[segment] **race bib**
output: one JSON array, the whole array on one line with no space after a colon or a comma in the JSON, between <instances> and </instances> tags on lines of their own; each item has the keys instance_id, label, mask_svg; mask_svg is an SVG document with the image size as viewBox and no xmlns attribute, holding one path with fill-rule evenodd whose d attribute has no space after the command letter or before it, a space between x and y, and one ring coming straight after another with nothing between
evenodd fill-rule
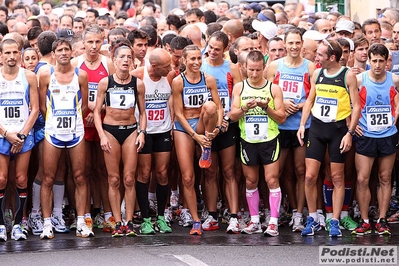
<instances>
[{"instance_id":1,"label":"race bib","mask_svg":"<svg viewBox=\"0 0 399 266\"><path fill-rule=\"evenodd\" d=\"M75 133L76 129L76 110L72 109L56 109L54 110L53 111L53 117L55 128L55 133L58 134L68 134Z\"/></svg>"},{"instance_id":2,"label":"race bib","mask_svg":"<svg viewBox=\"0 0 399 266\"><path fill-rule=\"evenodd\" d=\"M110 107L118 109L129 109L134 107L135 99L134 91L132 90L112 90L114 91L110 91Z\"/></svg>"},{"instance_id":3,"label":"race bib","mask_svg":"<svg viewBox=\"0 0 399 266\"><path fill-rule=\"evenodd\" d=\"M95 102L97 97L97 91L98 85L97 83L93 83L89 82L88 85L89 93L88 98L89 102Z\"/></svg>"},{"instance_id":4,"label":"race bib","mask_svg":"<svg viewBox=\"0 0 399 266\"><path fill-rule=\"evenodd\" d=\"M303 81L303 75L299 75L284 73L282 73L280 77L279 84L281 88L283 93L283 97L296 100L300 100L302 95Z\"/></svg>"},{"instance_id":5,"label":"race bib","mask_svg":"<svg viewBox=\"0 0 399 266\"><path fill-rule=\"evenodd\" d=\"M313 113L312 111L313 116L324 122L334 122L336 121L338 106L338 100L334 98L328 98L317 96L315 100L315 103L313 109Z\"/></svg>"},{"instance_id":6,"label":"race bib","mask_svg":"<svg viewBox=\"0 0 399 266\"><path fill-rule=\"evenodd\" d=\"M184 92L184 96L183 98L184 102L184 106L190 108L198 108L202 106L208 99L208 88L202 86L198 88L186 88Z\"/></svg>"},{"instance_id":7,"label":"race bib","mask_svg":"<svg viewBox=\"0 0 399 266\"><path fill-rule=\"evenodd\" d=\"M368 131L379 131L384 130L391 126L392 126L391 106L387 105L382 105L384 106L370 106L366 107L366 113L367 127Z\"/></svg>"},{"instance_id":8,"label":"race bib","mask_svg":"<svg viewBox=\"0 0 399 266\"><path fill-rule=\"evenodd\" d=\"M146 104L147 125L149 127L153 127L160 126L164 123L165 115L168 110L167 109L168 107L167 102L158 103L154 103L148 102Z\"/></svg>"},{"instance_id":9,"label":"race bib","mask_svg":"<svg viewBox=\"0 0 399 266\"><path fill-rule=\"evenodd\" d=\"M249 115L245 117L245 130L247 139L251 141L263 141L267 140L268 126L268 116L253 116Z\"/></svg>"},{"instance_id":10,"label":"race bib","mask_svg":"<svg viewBox=\"0 0 399 266\"><path fill-rule=\"evenodd\" d=\"M1 99L0 104L0 114L1 124L5 126L15 126L22 125L25 120L24 119L21 114L24 103L23 99L22 98L20 99Z\"/></svg>"}]
</instances>

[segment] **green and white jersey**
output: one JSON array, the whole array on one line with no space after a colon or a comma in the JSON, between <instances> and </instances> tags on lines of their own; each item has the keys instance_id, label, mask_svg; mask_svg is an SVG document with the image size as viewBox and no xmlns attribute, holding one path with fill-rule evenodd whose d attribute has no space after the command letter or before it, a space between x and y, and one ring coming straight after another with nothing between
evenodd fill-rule
<instances>
[{"instance_id":1,"label":"green and white jersey","mask_svg":"<svg viewBox=\"0 0 399 266\"><path fill-rule=\"evenodd\" d=\"M257 106L257 107L250 109L239 121L240 137L247 142L252 143L259 143L271 141L279 135L278 124L274 120L270 119L265 111L261 107ZM248 80L244 80L242 90L240 94L240 107L245 105L249 100L253 99L267 100L269 97L270 99L268 107L274 109L274 100L271 91L272 82L268 81L266 83L263 87L259 88L255 88L251 86L248 82Z\"/></svg>"}]
</instances>

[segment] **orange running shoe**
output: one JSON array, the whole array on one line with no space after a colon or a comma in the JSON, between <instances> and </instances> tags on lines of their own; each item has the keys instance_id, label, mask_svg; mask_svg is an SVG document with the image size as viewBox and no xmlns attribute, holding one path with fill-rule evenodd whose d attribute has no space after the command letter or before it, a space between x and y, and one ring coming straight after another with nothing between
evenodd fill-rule
<instances>
[{"instance_id":1,"label":"orange running shoe","mask_svg":"<svg viewBox=\"0 0 399 266\"><path fill-rule=\"evenodd\" d=\"M208 168L210 167L212 162L211 153L211 148L203 148L202 154L200 160L199 159L199 164L200 168Z\"/></svg>"},{"instance_id":2,"label":"orange running shoe","mask_svg":"<svg viewBox=\"0 0 399 266\"><path fill-rule=\"evenodd\" d=\"M190 235L202 235L203 230L202 229L201 221L200 220L196 220L193 222L193 226L191 230L190 231Z\"/></svg>"}]
</instances>

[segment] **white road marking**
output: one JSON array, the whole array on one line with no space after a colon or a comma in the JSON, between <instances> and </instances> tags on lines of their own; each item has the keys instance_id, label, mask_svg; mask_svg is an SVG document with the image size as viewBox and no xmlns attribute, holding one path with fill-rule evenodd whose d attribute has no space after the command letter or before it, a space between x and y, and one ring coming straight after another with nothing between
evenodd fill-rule
<instances>
[{"instance_id":1,"label":"white road marking","mask_svg":"<svg viewBox=\"0 0 399 266\"><path fill-rule=\"evenodd\" d=\"M183 255L174 255L174 257L187 264L191 266L208 266L207 264L196 258L190 255L186 255L187 254Z\"/></svg>"}]
</instances>

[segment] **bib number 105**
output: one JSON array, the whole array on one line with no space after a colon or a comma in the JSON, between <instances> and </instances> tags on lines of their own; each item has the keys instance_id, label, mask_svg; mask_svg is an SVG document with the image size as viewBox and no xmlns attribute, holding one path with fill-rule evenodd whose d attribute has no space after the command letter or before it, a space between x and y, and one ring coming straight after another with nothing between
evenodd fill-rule
<instances>
[{"instance_id":1,"label":"bib number 105","mask_svg":"<svg viewBox=\"0 0 399 266\"><path fill-rule=\"evenodd\" d=\"M4 110L5 114L5 118L19 118L20 116L20 107L8 106L10 107L5 107Z\"/></svg>"}]
</instances>

